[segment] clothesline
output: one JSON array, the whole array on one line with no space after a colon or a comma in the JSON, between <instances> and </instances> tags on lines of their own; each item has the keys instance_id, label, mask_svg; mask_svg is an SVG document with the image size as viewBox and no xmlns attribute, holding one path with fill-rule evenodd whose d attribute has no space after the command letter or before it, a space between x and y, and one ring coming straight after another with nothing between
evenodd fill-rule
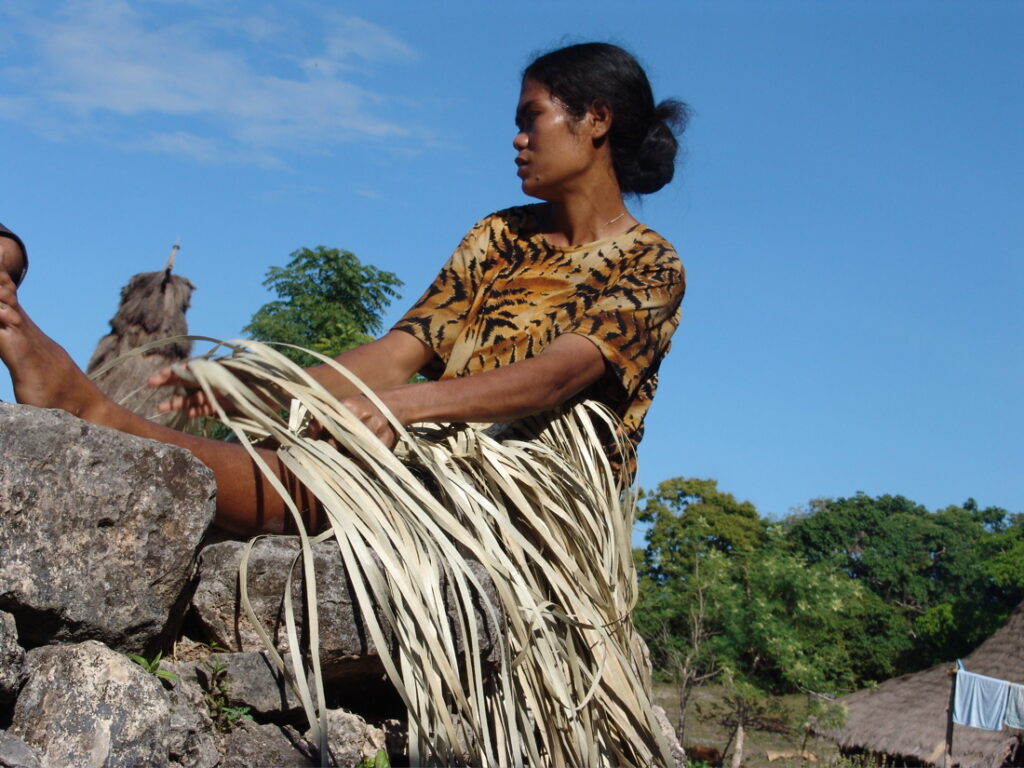
<instances>
[{"instance_id":1,"label":"clothesline","mask_svg":"<svg viewBox=\"0 0 1024 768\"><path fill-rule=\"evenodd\" d=\"M954 686L954 704L952 718L954 723L971 727L999 731L1005 726L1024 730L1024 686L1005 680L968 672L958 658Z\"/></svg>"}]
</instances>

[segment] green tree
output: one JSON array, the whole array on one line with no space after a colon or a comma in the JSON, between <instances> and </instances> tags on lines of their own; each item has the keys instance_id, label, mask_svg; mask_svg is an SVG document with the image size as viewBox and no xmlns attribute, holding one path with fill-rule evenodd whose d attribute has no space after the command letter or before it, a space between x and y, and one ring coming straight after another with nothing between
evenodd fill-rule
<instances>
[{"instance_id":1,"label":"green tree","mask_svg":"<svg viewBox=\"0 0 1024 768\"><path fill-rule=\"evenodd\" d=\"M687 580L692 572L695 560L713 549L730 557L750 553L760 545L766 527L751 502L740 502L732 494L718 490L716 479L680 478L661 482L655 492L642 494L643 505L638 515L638 522L650 524L645 536L647 544L643 551L639 567L641 577L658 584Z\"/></svg>"},{"instance_id":2,"label":"green tree","mask_svg":"<svg viewBox=\"0 0 1024 768\"><path fill-rule=\"evenodd\" d=\"M263 285L272 289L278 298L266 304L255 313L244 331L257 340L287 343L310 349L330 357L370 340L381 331L383 314L402 283L395 274L362 264L352 252L319 246L315 249L302 248L292 253L286 267L270 267ZM283 346L281 352L303 366L317 362L313 357Z\"/></svg>"},{"instance_id":3,"label":"green tree","mask_svg":"<svg viewBox=\"0 0 1024 768\"><path fill-rule=\"evenodd\" d=\"M693 688L715 677L728 680L733 688L754 691L750 696L737 694L735 711L730 714L739 739L755 708L746 704L774 694L800 690L834 692L849 689L853 684L851 647L844 636L857 626L864 590L834 566L824 563L810 565L787 546L781 526L766 524L752 505L718 489L715 481L678 478L661 483L655 493L647 494L639 519L651 524L646 534L647 547L637 555L641 589L634 620L651 647L652 660L675 679L682 712Z\"/></svg>"},{"instance_id":4,"label":"green tree","mask_svg":"<svg viewBox=\"0 0 1024 768\"><path fill-rule=\"evenodd\" d=\"M752 504L738 501L733 495L719 490L714 479L675 478L660 483L656 491L642 494L643 504L637 519L649 525L645 535L648 546L635 552L639 578L639 596L634 618L638 629L648 642L654 666L672 678L676 686L680 715L677 733L681 741L685 738L687 702L693 689L718 676L723 671L709 641L722 630L716 599L734 556L753 551L763 537L764 525Z\"/></svg>"},{"instance_id":5,"label":"green tree","mask_svg":"<svg viewBox=\"0 0 1024 768\"><path fill-rule=\"evenodd\" d=\"M833 693L850 689L854 686L848 631L858 618L863 589L839 570L822 563L810 565L786 548L781 529L774 525L767 533L765 545L735 563L728 581L719 585L715 596L724 628L712 641L719 660L738 678L744 678L771 693L784 693L799 690Z\"/></svg>"},{"instance_id":6,"label":"green tree","mask_svg":"<svg viewBox=\"0 0 1024 768\"><path fill-rule=\"evenodd\" d=\"M1023 529L1004 509L993 507L980 508L974 500L933 512L903 497L886 495L873 498L859 492L855 497L815 500L808 514L787 520L787 539L795 551L811 563L830 563L864 586L870 596L867 603L875 630L872 645L855 653L858 678L881 679L896 673L912 671L964 655L999 627L1024 594L1024 568L1019 567Z\"/></svg>"}]
</instances>

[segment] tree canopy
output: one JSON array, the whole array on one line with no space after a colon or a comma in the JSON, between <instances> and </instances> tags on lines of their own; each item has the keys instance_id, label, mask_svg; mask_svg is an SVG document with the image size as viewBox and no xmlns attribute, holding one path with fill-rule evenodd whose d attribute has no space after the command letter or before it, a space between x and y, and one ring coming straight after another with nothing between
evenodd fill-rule
<instances>
[{"instance_id":1,"label":"tree canopy","mask_svg":"<svg viewBox=\"0 0 1024 768\"><path fill-rule=\"evenodd\" d=\"M286 343L310 349L330 357L372 339L382 328L382 316L402 284L395 274L362 263L349 251L318 246L314 249L303 248L294 251L285 267L271 267L263 284L272 289L278 298L266 304L255 313L244 331L257 340ZM283 353L303 365L315 363L314 358L289 347L281 347Z\"/></svg>"},{"instance_id":2,"label":"tree canopy","mask_svg":"<svg viewBox=\"0 0 1024 768\"><path fill-rule=\"evenodd\" d=\"M898 494L813 500L806 512L775 522L761 518L754 507L719 489L713 479L674 478L643 494L639 520L648 524L645 547L635 553L641 589L634 619L648 642L656 665L677 676L683 669L693 682L724 674L772 693L807 689L835 693L963 656L998 628L1024 596L1024 518L997 507L980 507L973 499L934 512Z\"/></svg>"}]
</instances>

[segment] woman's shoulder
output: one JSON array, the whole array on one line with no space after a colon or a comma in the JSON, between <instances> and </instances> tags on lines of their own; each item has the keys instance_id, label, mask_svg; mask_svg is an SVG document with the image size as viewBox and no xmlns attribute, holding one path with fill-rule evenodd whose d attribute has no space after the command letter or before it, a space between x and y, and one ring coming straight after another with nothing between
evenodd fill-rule
<instances>
[{"instance_id":1,"label":"woman's shoulder","mask_svg":"<svg viewBox=\"0 0 1024 768\"><path fill-rule=\"evenodd\" d=\"M526 204L497 210L476 221L463 237L462 242L463 247L475 245L481 247L488 242L513 241L520 239L527 240L538 231L538 224L540 220L542 204Z\"/></svg>"},{"instance_id":2,"label":"woman's shoulder","mask_svg":"<svg viewBox=\"0 0 1024 768\"><path fill-rule=\"evenodd\" d=\"M538 232L540 223L542 219L546 203L537 203L535 204L525 204L508 207L494 212L485 217L482 221L487 222L490 227L504 230L514 236L528 238Z\"/></svg>"}]
</instances>

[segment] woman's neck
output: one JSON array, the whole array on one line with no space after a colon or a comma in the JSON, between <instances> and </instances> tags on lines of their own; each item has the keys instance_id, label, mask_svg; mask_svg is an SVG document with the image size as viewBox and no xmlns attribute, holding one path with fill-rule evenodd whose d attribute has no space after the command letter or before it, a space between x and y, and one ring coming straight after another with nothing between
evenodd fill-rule
<instances>
[{"instance_id":1,"label":"woman's neck","mask_svg":"<svg viewBox=\"0 0 1024 768\"><path fill-rule=\"evenodd\" d=\"M579 246L627 231L637 223L624 204L620 193L599 199L587 198L577 198L547 203L545 220L541 222L541 232L552 245L563 247Z\"/></svg>"}]
</instances>

